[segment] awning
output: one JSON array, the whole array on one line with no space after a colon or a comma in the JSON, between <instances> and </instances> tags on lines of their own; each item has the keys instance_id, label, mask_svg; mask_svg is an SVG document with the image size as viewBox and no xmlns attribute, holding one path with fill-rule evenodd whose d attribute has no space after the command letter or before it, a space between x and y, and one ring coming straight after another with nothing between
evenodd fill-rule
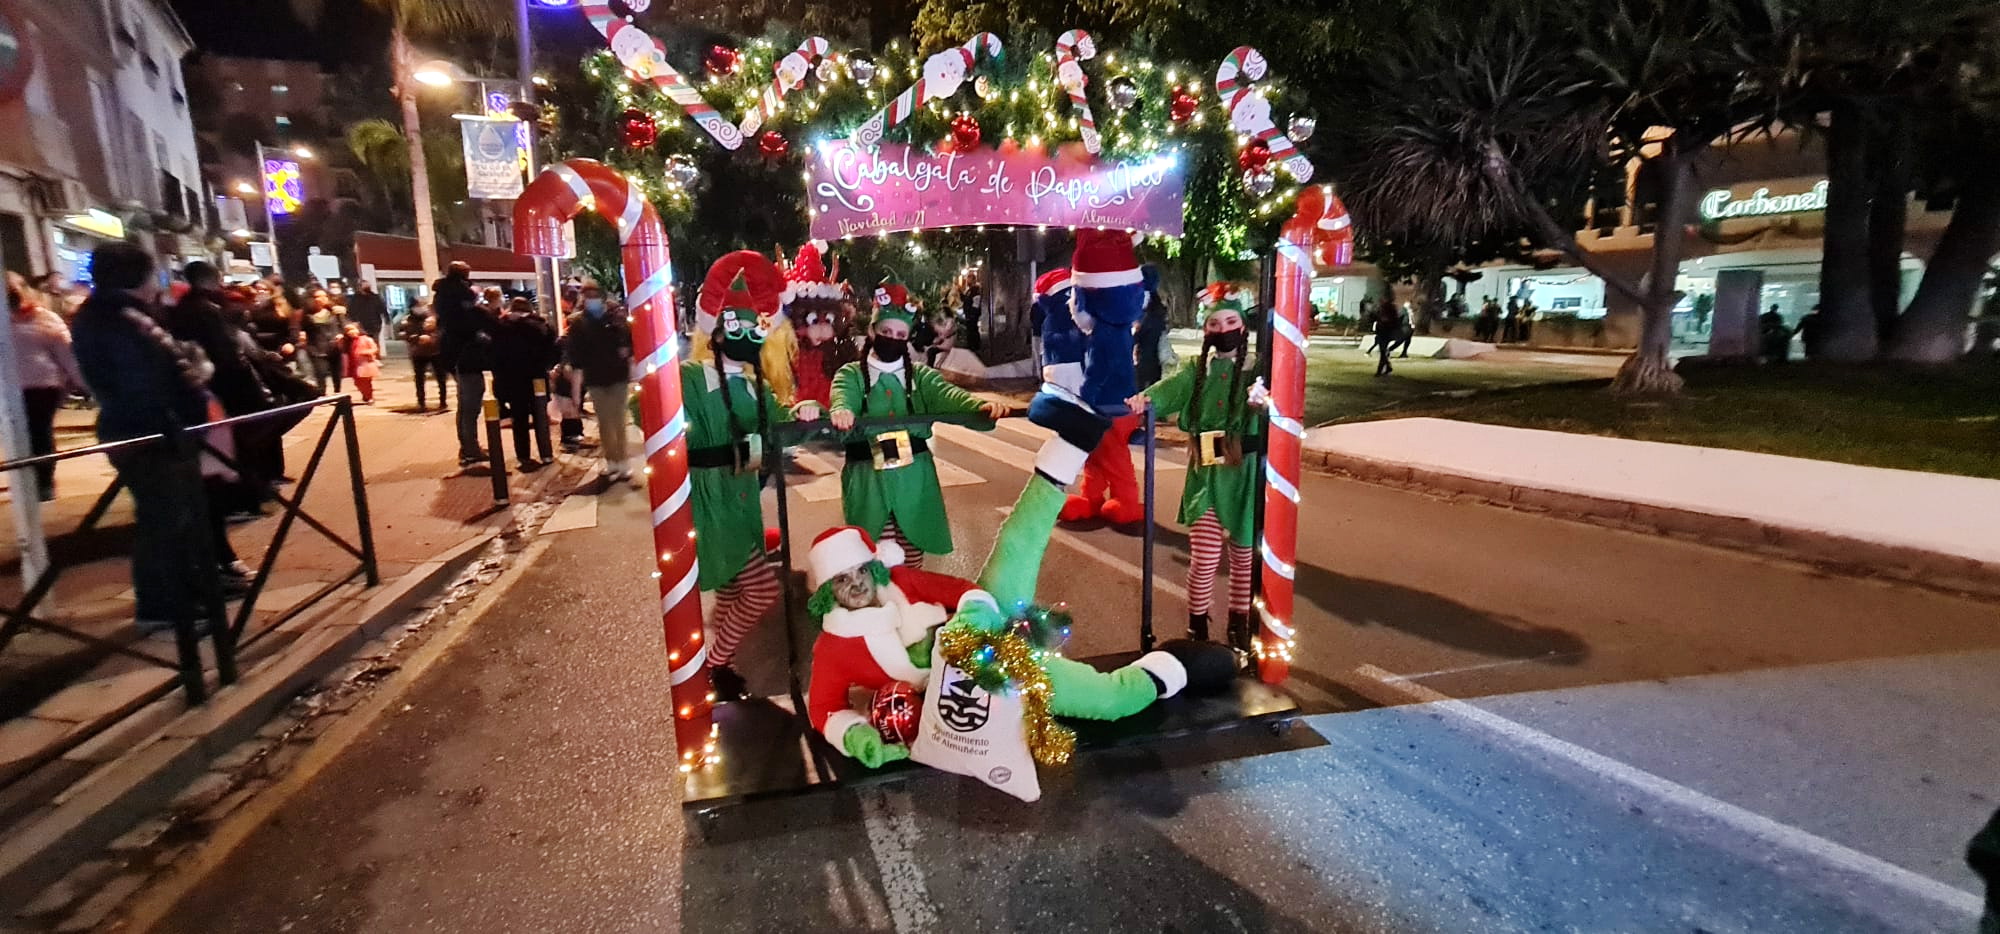
<instances>
[{"instance_id":1,"label":"awning","mask_svg":"<svg viewBox=\"0 0 2000 934\"><path fill-rule=\"evenodd\" d=\"M357 268L373 266L376 279L416 281L422 278L422 264L417 239L367 232L354 234ZM465 244L440 245L438 260L441 266L460 260L470 266L474 280L510 280L535 278L533 259L502 248Z\"/></svg>"}]
</instances>

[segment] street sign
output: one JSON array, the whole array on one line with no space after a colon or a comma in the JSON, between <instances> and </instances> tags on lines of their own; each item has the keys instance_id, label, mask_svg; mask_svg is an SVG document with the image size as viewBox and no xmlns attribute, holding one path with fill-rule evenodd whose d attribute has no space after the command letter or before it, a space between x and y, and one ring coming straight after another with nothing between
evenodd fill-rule
<instances>
[{"instance_id":1,"label":"street sign","mask_svg":"<svg viewBox=\"0 0 2000 934\"><path fill-rule=\"evenodd\" d=\"M249 244L252 265L265 268L272 268L276 266L275 254L270 243L261 241L256 241Z\"/></svg>"}]
</instances>

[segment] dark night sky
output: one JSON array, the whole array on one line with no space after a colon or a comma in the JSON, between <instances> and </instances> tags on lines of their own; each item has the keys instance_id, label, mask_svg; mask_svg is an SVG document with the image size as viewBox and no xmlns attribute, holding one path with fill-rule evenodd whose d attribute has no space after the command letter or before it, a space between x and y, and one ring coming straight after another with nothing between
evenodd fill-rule
<instances>
[{"instance_id":1,"label":"dark night sky","mask_svg":"<svg viewBox=\"0 0 2000 934\"><path fill-rule=\"evenodd\" d=\"M283 0L167 0L186 25L199 51L238 56L317 60L332 68L346 61L377 54L386 43L386 20L358 0L329 0L324 5L326 11L317 29L309 29L292 12L291 5Z\"/></svg>"}]
</instances>

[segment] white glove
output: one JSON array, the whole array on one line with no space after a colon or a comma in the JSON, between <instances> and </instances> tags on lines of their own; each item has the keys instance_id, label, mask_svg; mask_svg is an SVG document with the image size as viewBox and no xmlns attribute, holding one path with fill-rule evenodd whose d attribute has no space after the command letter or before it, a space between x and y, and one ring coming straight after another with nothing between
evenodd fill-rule
<instances>
[{"instance_id":1,"label":"white glove","mask_svg":"<svg viewBox=\"0 0 2000 934\"><path fill-rule=\"evenodd\" d=\"M1250 406L1264 407L1269 403L1270 393L1261 376L1257 376L1247 391L1246 400Z\"/></svg>"}]
</instances>

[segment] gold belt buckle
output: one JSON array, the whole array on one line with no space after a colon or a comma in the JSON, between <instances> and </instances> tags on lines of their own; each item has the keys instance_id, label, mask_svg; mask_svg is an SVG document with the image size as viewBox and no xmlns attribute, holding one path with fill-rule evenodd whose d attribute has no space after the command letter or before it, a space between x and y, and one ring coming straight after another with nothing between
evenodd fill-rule
<instances>
[{"instance_id":1,"label":"gold belt buckle","mask_svg":"<svg viewBox=\"0 0 2000 934\"><path fill-rule=\"evenodd\" d=\"M1197 437L1198 447L1198 460L1200 466L1213 466L1224 464L1228 457L1223 449L1226 432L1221 430L1202 431Z\"/></svg>"},{"instance_id":2,"label":"gold belt buckle","mask_svg":"<svg viewBox=\"0 0 2000 934\"><path fill-rule=\"evenodd\" d=\"M911 436L908 430L896 430L883 433L874 437L869 443L875 470L889 470L905 467L914 462L914 453Z\"/></svg>"}]
</instances>

